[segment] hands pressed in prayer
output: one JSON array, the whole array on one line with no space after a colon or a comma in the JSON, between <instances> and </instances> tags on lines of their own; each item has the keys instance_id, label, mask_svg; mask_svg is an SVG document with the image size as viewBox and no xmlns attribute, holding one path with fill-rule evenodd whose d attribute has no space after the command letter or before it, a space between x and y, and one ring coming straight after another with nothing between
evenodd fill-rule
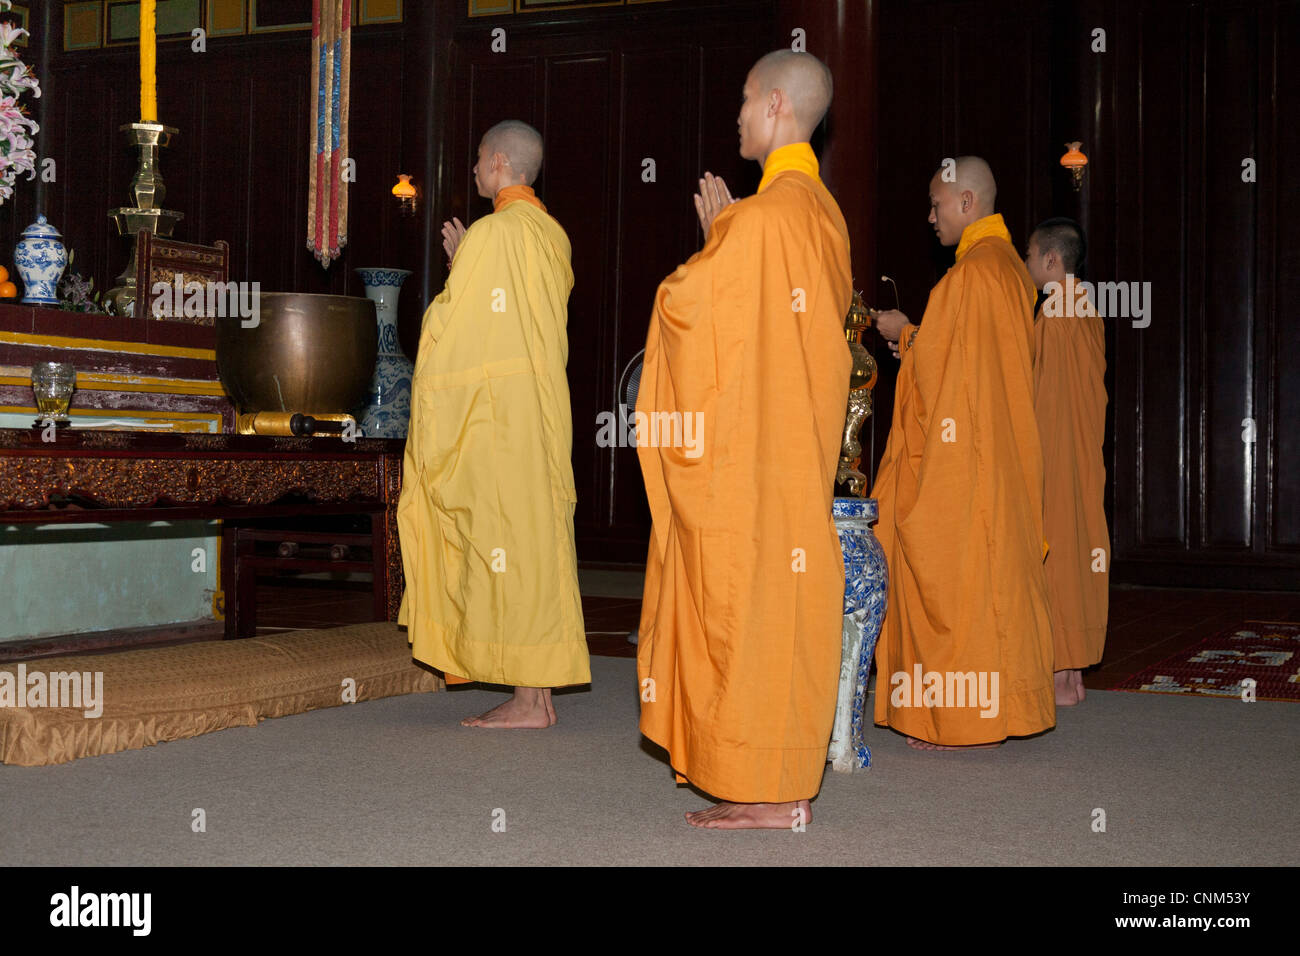
<instances>
[{"instance_id":1,"label":"hands pressed in prayer","mask_svg":"<svg viewBox=\"0 0 1300 956\"><path fill-rule=\"evenodd\" d=\"M466 227L454 216L451 221L445 221L442 228L443 246L447 256L447 264L450 269L455 253L466 232Z\"/></svg>"},{"instance_id":2,"label":"hands pressed in prayer","mask_svg":"<svg viewBox=\"0 0 1300 956\"><path fill-rule=\"evenodd\" d=\"M694 202L702 229L707 240L712 222L721 211L738 200L732 197L722 177L714 177L710 172L706 172L703 178L699 180L700 191L694 196Z\"/></svg>"},{"instance_id":3,"label":"hands pressed in prayer","mask_svg":"<svg viewBox=\"0 0 1300 956\"><path fill-rule=\"evenodd\" d=\"M880 334L888 343L896 359L900 357L898 342L902 329L909 321L908 317L898 309L881 311L875 315L874 324Z\"/></svg>"}]
</instances>

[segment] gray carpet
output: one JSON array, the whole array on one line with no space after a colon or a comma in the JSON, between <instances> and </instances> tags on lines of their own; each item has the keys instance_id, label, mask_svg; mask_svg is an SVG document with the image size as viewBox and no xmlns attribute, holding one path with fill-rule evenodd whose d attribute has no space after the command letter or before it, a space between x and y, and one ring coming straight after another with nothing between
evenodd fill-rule
<instances>
[{"instance_id":1,"label":"gray carpet","mask_svg":"<svg viewBox=\"0 0 1300 956\"><path fill-rule=\"evenodd\" d=\"M1092 691L1083 706L1062 711L1055 732L990 751L955 754L914 753L893 732L871 728L874 767L851 777L828 771L807 832L699 832L682 822L682 812L706 805L690 788L676 787L666 766L637 735L634 661L594 657L592 690L556 696L560 724L548 731L496 732L462 729L455 722L504 698L476 688L387 699L288 717L141 750L39 768L0 766L0 862L11 865L234 864L418 865L441 864L899 864L1294 865L1300 795L1300 706ZM1092 832L1094 807L1106 812L1106 833ZM195 807L206 812L206 833L190 829Z\"/></svg>"}]
</instances>

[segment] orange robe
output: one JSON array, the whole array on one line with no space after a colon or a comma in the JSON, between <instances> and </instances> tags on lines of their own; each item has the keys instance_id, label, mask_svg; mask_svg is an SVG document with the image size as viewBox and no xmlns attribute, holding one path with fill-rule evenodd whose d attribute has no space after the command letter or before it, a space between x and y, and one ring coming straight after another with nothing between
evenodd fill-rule
<instances>
[{"instance_id":1,"label":"orange robe","mask_svg":"<svg viewBox=\"0 0 1300 956\"><path fill-rule=\"evenodd\" d=\"M733 802L784 802L813 797L820 787L835 708L840 659L844 571L830 506L846 408L851 360L842 326L852 298L847 228L837 205L818 177L817 160L808 144L791 144L770 154L758 193L725 209L715 218L703 249L660 284L649 331L636 414L666 412L700 416L697 448L653 446L665 429L638 430L638 450L653 520L638 646L642 733L667 750L675 772L716 797Z\"/></svg>"},{"instance_id":2,"label":"orange robe","mask_svg":"<svg viewBox=\"0 0 1300 956\"><path fill-rule=\"evenodd\" d=\"M1103 450L1107 397L1104 384L1105 348L1103 323L1086 299L1080 298L1070 314L1038 315L1035 321L1036 360L1035 365L1036 410L1044 458L1044 529L1050 550L1044 563L1052 612L1056 670L1086 668L1102 659L1108 615L1110 544L1104 505L1106 473Z\"/></svg>"},{"instance_id":3,"label":"orange robe","mask_svg":"<svg viewBox=\"0 0 1300 956\"><path fill-rule=\"evenodd\" d=\"M1043 469L1033 395L1033 286L999 214L967 225L958 247L956 263L931 292L922 323L910 345L905 329L892 425L872 496L879 500L877 532L889 564L889 604L876 651L877 683L874 720L918 739L946 745L972 745L1036 733L1054 726L1053 649L1044 570ZM986 702L971 699L980 680L988 692ZM929 695L938 680L941 693Z\"/></svg>"}]
</instances>

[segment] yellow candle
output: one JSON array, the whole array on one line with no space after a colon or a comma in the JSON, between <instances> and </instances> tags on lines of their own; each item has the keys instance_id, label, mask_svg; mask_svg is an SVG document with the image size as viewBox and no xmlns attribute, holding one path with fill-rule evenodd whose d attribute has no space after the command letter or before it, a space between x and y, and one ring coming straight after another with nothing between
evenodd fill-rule
<instances>
[{"instance_id":1,"label":"yellow candle","mask_svg":"<svg viewBox=\"0 0 1300 956\"><path fill-rule=\"evenodd\" d=\"M156 0L140 0L140 65L141 87L141 122L157 123L156 50Z\"/></svg>"}]
</instances>

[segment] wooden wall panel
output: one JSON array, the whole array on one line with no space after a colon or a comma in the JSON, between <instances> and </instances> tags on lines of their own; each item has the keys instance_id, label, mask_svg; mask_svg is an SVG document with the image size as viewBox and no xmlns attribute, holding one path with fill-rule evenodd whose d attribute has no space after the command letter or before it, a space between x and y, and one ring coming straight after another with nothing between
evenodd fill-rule
<instances>
[{"instance_id":1,"label":"wooden wall panel","mask_svg":"<svg viewBox=\"0 0 1300 956\"><path fill-rule=\"evenodd\" d=\"M602 409L617 413L623 398L618 391L623 373L644 348L658 277L639 263L645 248L661 249L683 262L689 255L687 232L682 226L683 196L688 198L702 166L694 147L698 139L694 114L662 95L663 88L676 89L687 102L698 99L698 70L696 58L686 47L671 51L626 49L621 58L621 103L636 104L635 110L620 112L617 167L620 171L616 233L635 232L636 242L620 243L613 279L616 322L610 324L614 337L608 389L604 390ZM624 536L633 538L638 528L649 527L648 508L643 494L634 492L641 475L636 449L631 446L597 450L597 460L601 475L602 519ZM653 180L643 162L653 160Z\"/></svg>"},{"instance_id":2,"label":"wooden wall panel","mask_svg":"<svg viewBox=\"0 0 1300 956\"><path fill-rule=\"evenodd\" d=\"M1257 284L1263 322L1258 328L1260 384L1256 397L1267 416L1258 444L1259 500L1268 503L1261 519L1261 535L1269 552L1300 560L1300 393L1296 357L1300 355L1300 322L1296 321L1295 303L1300 302L1300 207L1293 169L1294 157L1300 156L1300 125L1294 121L1300 110L1300 58L1296 54L1296 39L1300 37L1300 3L1275 4L1261 19L1259 66L1262 87L1257 109L1263 137L1257 158L1258 178L1256 185L1261 218L1260 263Z\"/></svg>"},{"instance_id":3,"label":"wooden wall panel","mask_svg":"<svg viewBox=\"0 0 1300 956\"><path fill-rule=\"evenodd\" d=\"M596 446L597 414L609 408L615 371L616 323L611 297L618 264L617 200L626 172L618 166L615 115L618 89L616 56L610 49L550 57L545 63L545 102L543 130L550 159L544 197L553 214L565 226L572 245L575 283L569 302L569 386L573 419L575 484L584 527L605 525L602 512L612 450Z\"/></svg>"},{"instance_id":4,"label":"wooden wall panel","mask_svg":"<svg viewBox=\"0 0 1300 956\"><path fill-rule=\"evenodd\" d=\"M252 83L251 77L232 75L198 83L198 111L177 138L177 148L187 148L196 140L209 144L204 160L195 167L196 188L191 190L198 201L172 207L187 214L174 235L187 241L208 243L225 238L231 245L231 277L243 281L259 281L266 292L286 288L296 256L286 255L305 234L305 192L302 197L303 217L294 217L290 208L274 211L266 206L277 197L295 197L296 189L285 189L286 182L296 185L300 177L296 167L305 165L306 150L277 150L262 156L267 176L258 192L252 192L252 163L259 146L265 149L276 128L254 128L252 119L271 119L262 113L275 91ZM184 186L183 164L172 162L169 150L161 160L165 175ZM247 103L248 110L231 111L230 103ZM292 135L296 123L282 133ZM257 253L255 262L249 262L253 249ZM126 242L115 243L125 249Z\"/></svg>"},{"instance_id":5,"label":"wooden wall panel","mask_svg":"<svg viewBox=\"0 0 1300 956\"><path fill-rule=\"evenodd\" d=\"M1124 154L1117 163L1117 175L1136 175L1138 202L1130 207L1120 230L1136 240L1136 250L1105 262L1105 249L1094 250L1095 275L1119 281L1151 281L1154 300L1150 326L1136 331L1122 319L1111 319L1121 344L1116 360L1118 388L1114 407L1132 411L1117 418L1117 444L1128 444L1127 427L1136 430L1131 440L1136 451L1136 520L1127 537L1123 511L1116 515L1115 556L1125 553L1126 536L1134 548L1188 548L1191 467L1200 442L1192 446L1188 425L1194 412L1189 389L1196 372L1189 366L1191 339L1186 268L1189 256L1197 254L1189 239L1198 229L1199 207L1190 202L1188 175L1197 175L1200 157L1189 111L1190 77L1184 68L1189 24L1185 17L1171 22L1167 11L1147 8L1133 31L1112 30L1115 35L1135 35L1139 43L1137 88L1125 91L1137 109L1127 136L1116 145ZM1118 65L1128 60L1127 48L1120 48L1107 61Z\"/></svg>"},{"instance_id":6,"label":"wooden wall panel","mask_svg":"<svg viewBox=\"0 0 1300 956\"><path fill-rule=\"evenodd\" d=\"M1257 235L1255 186L1241 182L1241 158L1257 154L1256 111L1240 107L1259 100L1255 61L1259 33L1258 8L1210 9L1204 15L1204 134L1199 143L1205 188L1194 197L1203 207L1203 233L1198 238L1200 265L1189 276L1195 294L1204 299L1200 314L1189 316L1199 327L1201 443L1198 469L1203 477L1197 496L1201 512L1199 546L1219 549L1248 551L1251 546L1256 441L1245 441L1247 418L1258 427L1254 396L1254 336L1249 333L1257 310L1254 295L1257 243L1241 239Z\"/></svg>"},{"instance_id":7,"label":"wooden wall panel","mask_svg":"<svg viewBox=\"0 0 1300 956\"><path fill-rule=\"evenodd\" d=\"M1087 3L1079 22L1109 23L1113 56L1095 57L1094 88L1100 107L1092 116L1090 134L1102 151L1084 196L1107 228L1090 236L1094 265L1119 280L1152 282L1151 325L1137 330L1125 319L1107 323L1114 374L1113 536L1115 580L1149 584L1300 588L1300 556L1276 532L1295 528L1295 511L1286 512L1283 473L1296 454L1277 454L1291 432L1282 409L1298 384L1296 370L1280 359L1288 343L1278 328L1278 297L1287 278L1276 266L1287 253L1280 226L1297 215L1300 196L1272 173L1275 144L1288 134L1279 119L1300 106L1294 84L1287 90L1283 61L1274 56L1289 17L1295 34L1295 2L1249 3L1221 0L1187 4L1149 0L1139 4ZM1243 183L1241 161L1250 155L1261 161L1258 183ZM1245 433L1253 422L1256 441Z\"/></svg>"}]
</instances>

